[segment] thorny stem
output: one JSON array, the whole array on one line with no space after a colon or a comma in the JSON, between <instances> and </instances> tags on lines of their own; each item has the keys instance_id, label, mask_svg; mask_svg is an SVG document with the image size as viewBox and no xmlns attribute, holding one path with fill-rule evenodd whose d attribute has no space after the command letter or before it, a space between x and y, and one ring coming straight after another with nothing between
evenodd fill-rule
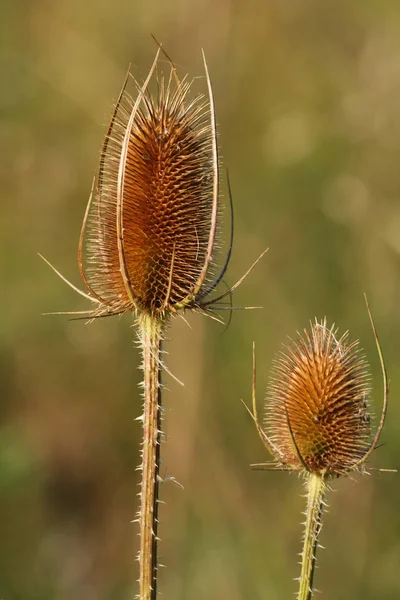
<instances>
[{"instance_id":1,"label":"thorny stem","mask_svg":"<svg viewBox=\"0 0 400 600\"><path fill-rule=\"evenodd\" d=\"M160 379L161 371L160 355L161 351L162 324L156 319L144 314L139 321L139 334L142 347L143 359L144 410L142 417L143 424L142 461L141 465L142 475L140 498L140 505L138 518L140 530L139 569L139 600L155 600L157 595L157 546L159 474L160 462L161 426L161 383Z\"/></svg>"},{"instance_id":2,"label":"thorny stem","mask_svg":"<svg viewBox=\"0 0 400 600\"><path fill-rule=\"evenodd\" d=\"M313 593L313 580L316 558L316 553L318 542L318 537L321 527L321 519L324 497L326 486L323 475L316 473L310 473L308 476L307 486L308 490L307 497L307 503L305 527L303 549L301 557L301 566L300 585L297 600L310 600Z\"/></svg>"}]
</instances>

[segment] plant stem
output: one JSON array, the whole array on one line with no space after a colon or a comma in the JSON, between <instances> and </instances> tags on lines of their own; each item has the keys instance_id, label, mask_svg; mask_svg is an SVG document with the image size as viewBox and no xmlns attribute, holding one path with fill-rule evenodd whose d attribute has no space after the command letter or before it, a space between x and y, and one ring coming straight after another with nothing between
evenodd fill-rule
<instances>
[{"instance_id":1,"label":"plant stem","mask_svg":"<svg viewBox=\"0 0 400 600\"><path fill-rule=\"evenodd\" d=\"M307 498L307 505L305 527L304 539L301 563L300 585L297 600L310 600L314 590L312 589L316 558L316 553L319 533L321 528L321 518L326 484L323 475L316 473L311 473L308 477L307 485L308 489Z\"/></svg>"},{"instance_id":2,"label":"plant stem","mask_svg":"<svg viewBox=\"0 0 400 600\"><path fill-rule=\"evenodd\" d=\"M139 569L139 600L155 600L157 593L157 545L159 476L160 460L161 426L161 367L160 363L162 328L162 323L147 314L139 318L139 335L142 346L143 360L144 412L142 416L143 424L142 461L141 465L142 475L140 498L140 506L138 518L140 530Z\"/></svg>"}]
</instances>

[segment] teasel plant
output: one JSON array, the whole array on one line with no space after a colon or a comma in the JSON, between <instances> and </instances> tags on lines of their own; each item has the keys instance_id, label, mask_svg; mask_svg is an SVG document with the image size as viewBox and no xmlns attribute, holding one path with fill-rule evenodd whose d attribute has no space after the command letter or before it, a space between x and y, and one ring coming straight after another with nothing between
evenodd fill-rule
<instances>
[{"instance_id":1,"label":"teasel plant","mask_svg":"<svg viewBox=\"0 0 400 600\"><path fill-rule=\"evenodd\" d=\"M377 446L384 424L387 411L389 387L383 355L373 319L365 298L379 357L383 379L383 407L376 433L371 436L370 392L370 380L368 364L356 341L351 343L347 332L339 337L335 326L328 327L326 319L310 323L310 329L299 335L297 341L291 341L275 359L267 391L265 416L263 424L259 421L256 399L256 370L255 347L253 343L253 363L252 408L246 407L254 421L262 442L273 458L272 462L253 464L252 469L296 472L304 477L307 500L305 515L301 568L297 600L310 600L314 592L313 582L323 511L326 506L326 496L333 480L341 476L349 476L355 472L367 473L372 470L395 472L388 469L374 469L366 466L367 461Z\"/></svg>"},{"instance_id":2,"label":"teasel plant","mask_svg":"<svg viewBox=\"0 0 400 600\"><path fill-rule=\"evenodd\" d=\"M137 520L139 527L140 545L138 555L140 600L154 600L157 596L158 550L158 520L160 472L160 448L162 440L162 371L167 369L162 357L162 343L171 318L190 310L203 313L219 320L215 310L232 310L231 295L266 252L259 257L233 287L218 295L214 291L224 277L231 255L233 236L233 210L231 221L231 236L226 257L220 270L216 271L220 215L220 179L216 121L212 87L204 53L203 58L207 95L192 95L192 83L187 76L180 78L175 67L158 41L158 49L147 77L140 83L128 72L111 118L101 151L99 170L94 182L82 224L78 248L79 271L87 291L82 291L72 284L44 258L51 268L69 285L93 304L93 310L65 313L89 320L115 315L133 314L142 360L143 412L139 418L143 428L140 470L142 476ZM160 54L166 59L168 70L166 76L160 66ZM128 90L130 83L137 94L135 100ZM151 83L157 88L155 95L151 90ZM232 202L228 180L230 207Z\"/></svg>"}]
</instances>

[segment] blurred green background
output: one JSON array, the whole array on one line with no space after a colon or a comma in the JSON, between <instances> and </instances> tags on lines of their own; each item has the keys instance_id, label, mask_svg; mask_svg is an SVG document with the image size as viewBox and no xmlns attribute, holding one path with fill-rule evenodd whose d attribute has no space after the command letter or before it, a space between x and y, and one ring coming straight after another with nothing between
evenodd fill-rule
<instances>
[{"instance_id":1,"label":"blurred green background","mask_svg":"<svg viewBox=\"0 0 400 600\"><path fill-rule=\"evenodd\" d=\"M160 588L165 599L184 600L279 600L294 597L304 503L302 483L295 475L249 471L249 463L268 459L240 399L250 398L252 340L257 342L259 400L262 404L271 361L283 341L315 317L326 317L360 340L372 365L375 412L379 414L382 396L379 365L363 298L367 292L381 339L392 383L390 408L381 447L372 457L371 466L393 468L400 465L399 411L400 311L400 9L397 1L315 0L168 0L85 0L2 0L0 7L0 47L1 231L0 442L0 597L4 600L116 600L130 598L135 593L137 526L130 523L137 509L140 426L134 419L140 412L138 356L130 317L100 320L90 325L40 313L57 310L84 310L88 304L64 285L36 255L41 252L78 286L77 240L106 125L129 63L137 76L148 71L156 49L150 32L162 42L183 73L202 77L201 47L205 50L214 87L222 155L230 171L236 214L235 246L227 280L232 284L267 245L269 253L235 294L236 305L262 305L264 310L235 312L229 330L205 318L188 315L192 331L178 318L169 329L168 366L185 384L184 389L166 375L167 441L163 448L163 474L175 476L185 490L168 481L162 487L161 563ZM400 598L400 476L374 472L334 482L322 534L316 585L325 599L384 600Z\"/></svg>"}]
</instances>

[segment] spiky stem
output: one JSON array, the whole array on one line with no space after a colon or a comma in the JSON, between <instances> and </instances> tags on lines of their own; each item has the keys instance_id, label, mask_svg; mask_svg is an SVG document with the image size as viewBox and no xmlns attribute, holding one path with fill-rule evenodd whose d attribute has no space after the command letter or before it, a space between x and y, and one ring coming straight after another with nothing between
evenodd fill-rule
<instances>
[{"instance_id":1,"label":"spiky stem","mask_svg":"<svg viewBox=\"0 0 400 600\"><path fill-rule=\"evenodd\" d=\"M160 461L161 425L161 366L160 362L162 327L162 323L150 316L144 314L139 320L139 336L142 347L143 361L144 410L142 416L143 424L142 461L141 466L142 474L139 515L140 538L139 561L139 600L155 600L157 593L157 546L159 474Z\"/></svg>"},{"instance_id":2,"label":"spiky stem","mask_svg":"<svg viewBox=\"0 0 400 600\"><path fill-rule=\"evenodd\" d=\"M318 538L321 526L321 518L326 485L323 475L316 473L312 473L308 475L307 486L308 490L307 497L307 504L304 539L303 548L301 559L301 566L300 585L297 600L310 600L313 593L313 579L315 567Z\"/></svg>"}]
</instances>

